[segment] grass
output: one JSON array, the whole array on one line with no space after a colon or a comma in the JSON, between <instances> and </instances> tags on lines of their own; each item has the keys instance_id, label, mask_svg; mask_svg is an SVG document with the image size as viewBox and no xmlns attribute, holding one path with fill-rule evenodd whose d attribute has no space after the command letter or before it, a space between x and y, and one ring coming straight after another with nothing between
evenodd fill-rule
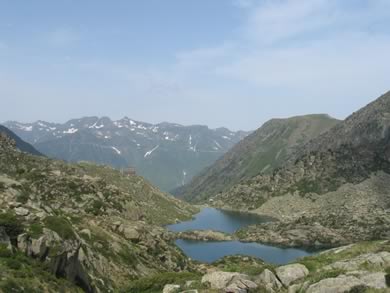
<instances>
[{"instance_id":1,"label":"grass","mask_svg":"<svg viewBox=\"0 0 390 293\"><path fill-rule=\"evenodd\" d=\"M4 213L0 213L0 227L4 227L5 231L10 238L13 243L15 244L17 236L22 233L23 233L24 229L24 227L21 221L17 218L15 214L8 212Z\"/></svg>"},{"instance_id":2,"label":"grass","mask_svg":"<svg viewBox=\"0 0 390 293\"><path fill-rule=\"evenodd\" d=\"M132 281L129 285L123 292L142 293L160 293L166 284L175 284L183 286L185 282L189 280L200 281L201 276L199 274L188 272L182 272L178 273L172 272L168 272L166 273L162 273L158 274L148 277L141 278L135 281Z\"/></svg>"},{"instance_id":3,"label":"grass","mask_svg":"<svg viewBox=\"0 0 390 293\"><path fill-rule=\"evenodd\" d=\"M66 240L73 239L75 239L75 234L73 230L72 226L68 220L62 217L56 216L47 216L44 221L47 228L54 231L62 238Z\"/></svg>"}]
</instances>

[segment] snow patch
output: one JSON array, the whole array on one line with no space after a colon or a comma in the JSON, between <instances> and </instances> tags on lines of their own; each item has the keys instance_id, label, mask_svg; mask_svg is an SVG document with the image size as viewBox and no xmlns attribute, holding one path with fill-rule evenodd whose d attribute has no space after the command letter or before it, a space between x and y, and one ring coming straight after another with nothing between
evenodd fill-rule
<instances>
[{"instance_id":1,"label":"snow patch","mask_svg":"<svg viewBox=\"0 0 390 293\"><path fill-rule=\"evenodd\" d=\"M112 146L111 148L119 155L121 154L121 151L117 149L117 148Z\"/></svg>"},{"instance_id":2,"label":"snow patch","mask_svg":"<svg viewBox=\"0 0 390 293\"><path fill-rule=\"evenodd\" d=\"M214 140L215 145L219 148L216 149L222 149L222 147L218 142Z\"/></svg>"},{"instance_id":3,"label":"snow patch","mask_svg":"<svg viewBox=\"0 0 390 293\"><path fill-rule=\"evenodd\" d=\"M28 132L32 131L33 127L34 126L28 126L20 125L21 124L17 125L18 128L24 131L28 131Z\"/></svg>"},{"instance_id":4,"label":"snow patch","mask_svg":"<svg viewBox=\"0 0 390 293\"><path fill-rule=\"evenodd\" d=\"M144 158L148 157L149 156L156 150L159 148L159 145L158 145L151 150L145 153Z\"/></svg>"},{"instance_id":5,"label":"snow patch","mask_svg":"<svg viewBox=\"0 0 390 293\"><path fill-rule=\"evenodd\" d=\"M73 134L77 132L79 130L75 128L71 128L65 131L62 132L65 134Z\"/></svg>"}]
</instances>

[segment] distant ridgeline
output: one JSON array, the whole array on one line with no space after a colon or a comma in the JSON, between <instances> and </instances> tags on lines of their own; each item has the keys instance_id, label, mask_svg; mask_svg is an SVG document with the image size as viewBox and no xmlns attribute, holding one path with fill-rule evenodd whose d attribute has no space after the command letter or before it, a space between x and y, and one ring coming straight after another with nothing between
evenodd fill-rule
<instances>
[{"instance_id":1,"label":"distant ridgeline","mask_svg":"<svg viewBox=\"0 0 390 293\"><path fill-rule=\"evenodd\" d=\"M302 144L318 136L337 124L340 121L324 114L293 117L286 119L273 119L269 121L257 130L245 138L211 166L202 172L197 176L188 184L176 190L175 194L180 197L192 202L201 202L221 192L226 191L236 184L260 174L270 174L278 167L285 163L286 159Z\"/></svg>"},{"instance_id":2,"label":"distant ridgeline","mask_svg":"<svg viewBox=\"0 0 390 293\"><path fill-rule=\"evenodd\" d=\"M0 126L0 134L2 134L8 137L12 140L14 141L16 148L24 152L29 153L35 155L42 156L42 154L36 150L33 146L28 143L27 143L24 141L14 133L7 128L1 125Z\"/></svg>"},{"instance_id":3,"label":"distant ridgeline","mask_svg":"<svg viewBox=\"0 0 390 293\"><path fill-rule=\"evenodd\" d=\"M44 154L50 157L71 161L88 161L112 166L121 169L134 168L139 175L143 176L156 186L165 191L170 191L189 182L193 176L212 163L248 134L248 132L240 131L234 132L225 128L211 129L205 126L185 126L169 123L152 124L135 121L126 117L120 120L114 121L106 117L101 118L95 117L87 117L71 120L63 124L59 124L40 121L33 123L7 122L3 124Z\"/></svg>"}]
</instances>

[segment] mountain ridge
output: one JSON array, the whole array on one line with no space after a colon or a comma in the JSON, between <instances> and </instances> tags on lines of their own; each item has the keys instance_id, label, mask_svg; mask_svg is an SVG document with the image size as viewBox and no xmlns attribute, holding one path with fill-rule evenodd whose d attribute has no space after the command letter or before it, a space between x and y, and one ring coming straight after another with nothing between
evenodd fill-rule
<instances>
[{"instance_id":1,"label":"mountain ridge","mask_svg":"<svg viewBox=\"0 0 390 293\"><path fill-rule=\"evenodd\" d=\"M294 152L297 146L313 138L337 124L340 121L325 114L309 114L311 115L296 116L288 118L278 118L272 119L264 123L260 128L253 132L241 141L212 165L194 178L190 183L176 190L174 194L189 201L202 201L232 186L242 180L249 179L261 173L270 173L283 162L290 154Z\"/></svg>"},{"instance_id":2,"label":"mountain ridge","mask_svg":"<svg viewBox=\"0 0 390 293\"><path fill-rule=\"evenodd\" d=\"M45 122L40 120L33 123L22 123L9 121L4 124L25 140L31 143L40 151L50 157L62 159L73 162L83 160L93 161L97 163L110 165L117 168L134 168L138 173L163 190L170 191L187 182L199 171L213 162L240 140L247 135L247 132L241 131L234 132L224 128L211 129L203 125L184 126L179 124L163 122L158 124L154 124L136 121L127 117L117 120L112 120L107 117L93 116L70 120L62 124Z\"/></svg>"}]
</instances>

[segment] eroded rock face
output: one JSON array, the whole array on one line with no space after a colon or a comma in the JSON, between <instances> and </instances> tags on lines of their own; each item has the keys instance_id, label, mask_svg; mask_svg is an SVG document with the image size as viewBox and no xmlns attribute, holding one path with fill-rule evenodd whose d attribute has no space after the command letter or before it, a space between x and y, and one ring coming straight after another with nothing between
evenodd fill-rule
<instances>
[{"instance_id":1,"label":"eroded rock face","mask_svg":"<svg viewBox=\"0 0 390 293\"><path fill-rule=\"evenodd\" d=\"M309 273L308 269L303 265L301 264L290 264L292 265L287 265L279 267L275 269L276 273L277 276L282 283L287 287L293 282L303 278L307 276Z\"/></svg>"},{"instance_id":2,"label":"eroded rock face","mask_svg":"<svg viewBox=\"0 0 390 293\"><path fill-rule=\"evenodd\" d=\"M220 271L216 271L207 274L203 276L201 280L202 284L208 285L212 289L226 290L225 292L235 293L248 292L248 290L257 288L257 284L251 281L247 275L238 273L224 272Z\"/></svg>"},{"instance_id":3,"label":"eroded rock face","mask_svg":"<svg viewBox=\"0 0 390 293\"><path fill-rule=\"evenodd\" d=\"M336 278L330 278L319 281L319 282L312 285L308 288L307 293L341 293L348 292L354 288L360 286L364 286L363 282L357 278L353 276L340 276Z\"/></svg>"},{"instance_id":4,"label":"eroded rock face","mask_svg":"<svg viewBox=\"0 0 390 293\"><path fill-rule=\"evenodd\" d=\"M266 269L257 277L256 282L262 285L268 290L277 290L281 289L283 285L275 275L274 273L267 269Z\"/></svg>"},{"instance_id":5,"label":"eroded rock face","mask_svg":"<svg viewBox=\"0 0 390 293\"><path fill-rule=\"evenodd\" d=\"M11 248L11 242L9 237L6 232L4 227L0 227L0 244L4 245L9 248Z\"/></svg>"},{"instance_id":6,"label":"eroded rock face","mask_svg":"<svg viewBox=\"0 0 390 293\"><path fill-rule=\"evenodd\" d=\"M168 284L164 286L162 293L175 293L179 292L180 288L180 285L170 284Z\"/></svg>"},{"instance_id":7,"label":"eroded rock face","mask_svg":"<svg viewBox=\"0 0 390 293\"><path fill-rule=\"evenodd\" d=\"M201 241L230 241L234 239L231 235L221 232L209 230L196 230L192 231L180 232L176 234L176 237L180 239L192 240Z\"/></svg>"}]
</instances>

